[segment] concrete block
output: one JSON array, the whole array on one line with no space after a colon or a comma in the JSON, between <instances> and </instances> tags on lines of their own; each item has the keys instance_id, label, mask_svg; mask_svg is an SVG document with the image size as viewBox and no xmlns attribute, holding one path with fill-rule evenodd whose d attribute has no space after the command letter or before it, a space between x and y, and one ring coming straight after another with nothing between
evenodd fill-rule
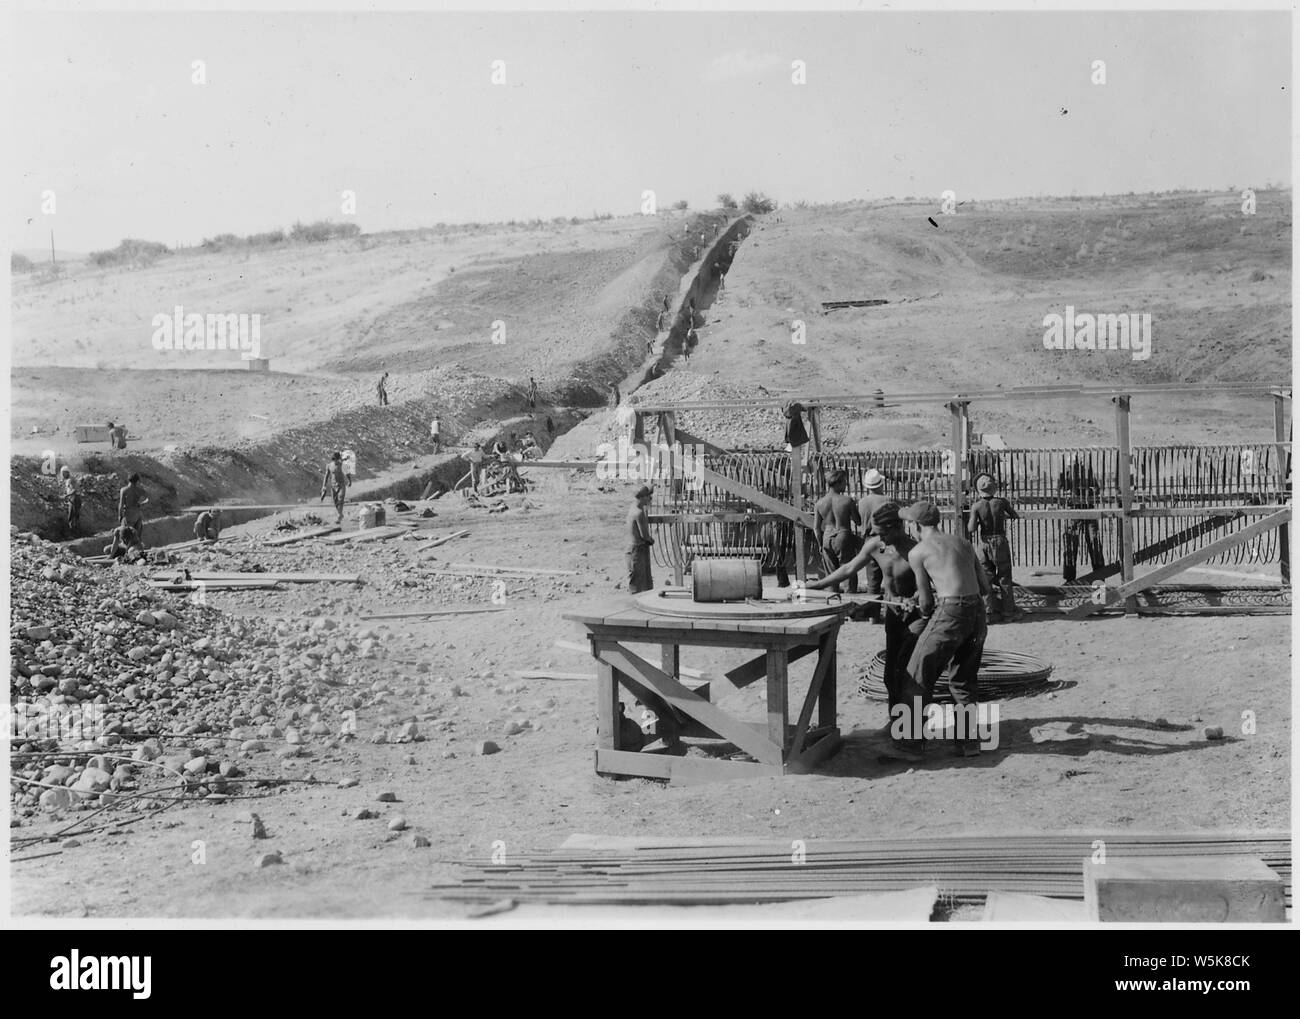
<instances>
[{"instance_id":1,"label":"concrete block","mask_svg":"<svg viewBox=\"0 0 1300 1019\"><path fill-rule=\"evenodd\" d=\"M1101 864L1088 858L1084 861L1085 904L1090 922L1178 922L1182 923L1285 922L1284 884L1281 878L1258 858L1248 856L1114 857Z\"/></svg>"}]
</instances>

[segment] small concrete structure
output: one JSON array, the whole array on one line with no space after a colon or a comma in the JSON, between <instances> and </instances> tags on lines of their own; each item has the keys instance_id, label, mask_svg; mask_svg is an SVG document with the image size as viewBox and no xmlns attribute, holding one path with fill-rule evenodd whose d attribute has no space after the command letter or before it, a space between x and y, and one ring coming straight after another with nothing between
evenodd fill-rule
<instances>
[{"instance_id":1,"label":"small concrete structure","mask_svg":"<svg viewBox=\"0 0 1300 1019\"><path fill-rule=\"evenodd\" d=\"M269 368L270 358L249 357L245 360L249 371L269 372Z\"/></svg>"},{"instance_id":2,"label":"small concrete structure","mask_svg":"<svg viewBox=\"0 0 1300 1019\"><path fill-rule=\"evenodd\" d=\"M1085 904L1090 922L1258 923L1263 922L1285 922L1285 890L1282 878L1258 858L1242 856L1197 856L1193 857L1131 857L1098 863L1085 859L1083 868Z\"/></svg>"}]
</instances>

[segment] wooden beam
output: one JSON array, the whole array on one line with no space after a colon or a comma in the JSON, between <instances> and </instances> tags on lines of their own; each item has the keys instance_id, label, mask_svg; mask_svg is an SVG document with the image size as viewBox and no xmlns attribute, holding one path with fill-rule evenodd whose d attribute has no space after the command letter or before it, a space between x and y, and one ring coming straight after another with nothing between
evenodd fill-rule
<instances>
[{"instance_id":1,"label":"wooden beam","mask_svg":"<svg viewBox=\"0 0 1300 1019\"><path fill-rule=\"evenodd\" d=\"M815 705L819 704L822 691L828 672L834 672L834 654L828 653L827 640L824 636L819 647L820 654L798 718L790 746L790 755L796 755L802 752ZM834 644L831 641L829 650L833 652Z\"/></svg>"},{"instance_id":2,"label":"wooden beam","mask_svg":"<svg viewBox=\"0 0 1300 1019\"><path fill-rule=\"evenodd\" d=\"M802 446L791 446L789 455L791 476L791 495L796 509L802 509L804 501L803 492ZM806 556L804 535L799 531L799 520L796 518L793 534L796 562L796 577L800 585L806 583Z\"/></svg>"},{"instance_id":3,"label":"wooden beam","mask_svg":"<svg viewBox=\"0 0 1300 1019\"><path fill-rule=\"evenodd\" d=\"M1160 583L1164 580L1211 558L1228 549L1252 539L1290 520L1291 512L1289 508L1245 527L1152 572L1119 587L1107 590L1107 600L1102 606L1088 600L1064 613L1073 617L1086 616L1123 600L1127 600L1137 593Z\"/></svg>"},{"instance_id":4,"label":"wooden beam","mask_svg":"<svg viewBox=\"0 0 1300 1019\"><path fill-rule=\"evenodd\" d=\"M725 673L722 678L737 691L766 676L766 654L760 654L749 661ZM808 644L793 648L788 652L787 662L792 663L818 650L817 645Z\"/></svg>"},{"instance_id":5,"label":"wooden beam","mask_svg":"<svg viewBox=\"0 0 1300 1019\"><path fill-rule=\"evenodd\" d=\"M1289 497L1291 489L1290 479L1291 469L1289 443L1283 448L1283 439L1285 424L1285 413L1284 398L1279 392L1273 395L1274 405L1274 427L1275 447L1279 473L1282 487ZM1283 526L1278 529L1281 578L1283 583L1290 584L1290 567L1289 526Z\"/></svg>"},{"instance_id":6,"label":"wooden beam","mask_svg":"<svg viewBox=\"0 0 1300 1019\"><path fill-rule=\"evenodd\" d=\"M337 524L312 528L284 537L269 539L264 542L265 545L275 547L287 545L310 538L317 537L341 531L341 526Z\"/></svg>"},{"instance_id":7,"label":"wooden beam","mask_svg":"<svg viewBox=\"0 0 1300 1019\"><path fill-rule=\"evenodd\" d=\"M766 674L767 740L778 749L777 762L764 761L764 763L776 763L783 760L787 736L788 712L787 706L788 684L788 659L785 649L769 648L766 653Z\"/></svg>"},{"instance_id":8,"label":"wooden beam","mask_svg":"<svg viewBox=\"0 0 1300 1019\"><path fill-rule=\"evenodd\" d=\"M357 617L363 620L409 618L423 618L507 611L500 607L467 607L463 608L440 610L404 610L361 614Z\"/></svg>"},{"instance_id":9,"label":"wooden beam","mask_svg":"<svg viewBox=\"0 0 1300 1019\"><path fill-rule=\"evenodd\" d=\"M1134 575L1134 553L1135 531L1131 514L1133 508L1132 499L1132 458L1129 429L1130 421L1130 396L1122 395L1113 398L1116 408L1116 427L1118 451L1117 465L1122 515L1120 519L1120 552L1121 578L1124 586L1131 583ZM1130 596L1126 601L1125 610L1126 615L1136 612L1136 601Z\"/></svg>"},{"instance_id":10,"label":"wooden beam","mask_svg":"<svg viewBox=\"0 0 1300 1019\"><path fill-rule=\"evenodd\" d=\"M966 460L966 410L968 405L965 401L955 400L948 405L951 415L951 451L953 459L953 475L951 485L953 511L956 517L954 534L966 538L966 522L963 510L964 489L963 485Z\"/></svg>"},{"instance_id":11,"label":"wooden beam","mask_svg":"<svg viewBox=\"0 0 1300 1019\"><path fill-rule=\"evenodd\" d=\"M665 701L671 708L697 720L722 738L730 741L761 763L781 765L783 744L771 742L764 734L715 706L616 642L602 640L595 642L599 657L618 671L620 681L636 694L648 693Z\"/></svg>"},{"instance_id":12,"label":"wooden beam","mask_svg":"<svg viewBox=\"0 0 1300 1019\"><path fill-rule=\"evenodd\" d=\"M678 441L684 445L694 445L700 447L706 454L715 455L726 455L729 451L725 449L684 430L678 425L675 432Z\"/></svg>"},{"instance_id":13,"label":"wooden beam","mask_svg":"<svg viewBox=\"0 0 1300 1019\"><path fill-rule=\"evenodd\" d=\"M728 492L807 528L813 528L813 516L770 496L758 489L720 474L708 468L701 468L703 482Z\"/></svg>"},{"instance_id":14,"label":"wooden beam","mask_svg":"<svg viewBox=\"0 0 1300 1019\"><path fill-rule=\"evenodd\" d=\"M826 490L825 470L821 458L823 451L819 408L814 406L808 410L813 451L817 465L817 482L816 491L822 492Z\"/></svg>"},{"instance_id":15,"label":"wooden beam","mask_svg":"<svg viewBox=\"0 0 1300 1019\"><path fill-rule=\"evenodd\" d=\"M1132 559L1134 564L1144 563L1178 547L1178 546L1219 528L1226 526L1235 520L1240 519L1240 515L1214 517L1192 526L1134 552ZM1076 579L1076 584L1090 583L1095 580L1108 578L1120 572L1122 563L1116 561L1099 570L1095 570Z\"/></svg>"}]
</instances>

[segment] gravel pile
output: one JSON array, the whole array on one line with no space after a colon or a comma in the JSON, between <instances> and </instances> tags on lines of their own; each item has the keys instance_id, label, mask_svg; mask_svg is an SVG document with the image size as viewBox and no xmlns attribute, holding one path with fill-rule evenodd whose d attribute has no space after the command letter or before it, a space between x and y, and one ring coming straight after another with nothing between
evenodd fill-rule
<instances>
[{"instance_id":1,"label":"gravel pile","mask_svg":"<svg viewBox=\"0 0 1300 1019\"><path fill-rule=\"evenodd\" d=\"M39 811L106 805L141 788L159 786L219 798L245 769L277 776L355 733L357 710L383 698L382 683L373 682L380 650L379 632L369 628L351 629L323 615L278 621L230 617L181 595L156 592L146 584L144 567L87 567L73 554L29 534L11 533L11 765L15 824ZM149 800L134 799L133 807L148 806Z\"/></svg>"}]
</instances>

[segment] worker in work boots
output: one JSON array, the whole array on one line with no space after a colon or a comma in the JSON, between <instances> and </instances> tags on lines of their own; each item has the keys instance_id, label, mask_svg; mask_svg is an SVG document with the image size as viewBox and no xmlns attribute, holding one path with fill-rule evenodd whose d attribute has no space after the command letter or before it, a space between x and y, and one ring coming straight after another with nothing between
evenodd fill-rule
<instances>
[{"instance_id":1,"label":"worker in work boots","mask_svg":"<svg viewBox=\"0 0 1300 1019\"><path fill-rule=\"evenodd\" d=\"M908 556L917 543L906 532L897 502L884 502L875 510L870 521L872 534L864 542L855 557L824 578L806 585L809 590L830 589L873 562L881 577L879 594L888 602L908 604L872 604L864 607L876 610L885 627L885 683L890 714L884 730L890 733L897 706L904 703L903 693L908 677L907 668L918 637L925 627L925 620L915 603L916 580Z\"/></svg>"},{"instance_id":2,"label":"worker in work boots","mask_svg":"<svg viewBox=\"0 0 1300 1019\"><path fill-rule=\"evenodd\" d=\"M989 578L992 590L986 602L989 621L1016 620L1024 616L1015 603L1010 546L1005 533L1006 521L1020 518L1008 500L996 496L998 485L991 475L981 474L975 484L980 497L972 504L968 516L968 532L980 557L981 563Z\"/></svg>"},{"instance_id":3,"label":"worker in work boots","mask_svg":"<svg viewBox=\"0 0 1300 1019\"><path fill-rule=\"evenodd\" d=\"M975 735L978 706L978 675L988 628L985 601L991 585L969 540L939 531L940 515L938 508L928 501L918 501L899 511L910 535L917 543L907 556L916 580L918 607L927 621L909 660L896 731L897 738L885 757L916 762L923 759L925 745L923 738L925 705L931 701L937 679L951 663L957 667L948 685L958 713L956 735L961 756L979 756L979 740Z\"/></svg>"},{"instance_id":4,"label":"worker in work boots","mask_svg":"<svg viewBox=\"0 0 1300 1019\"><path fill-rule=\"evenodd\" d=\"M321 500L323 501L327 494L332 496L333 503L337 512L337 523L342 524L348 483L342 460L342 454L336 450L332 455L331 461L327 464L322 481Z\"/></svg>"},{"instance_id":5,"label":"worker in work boots","mask_svg":"<svg viewBox=\"0 0 1300 1019\"><path fill-rule=\"evenodd\" d=\"M835 469L828 478L829 492L816 502L814 509L815 521L814 529L818 543L833 571L853 559L858 550L856 530L861 521L856 503L846 492L848 479L845 470ZM856 571L848 576L849 593L858 593L858 579ZM838 581L833 589L837 594L840 590Z\"/></svg>"},{"instance_id":6,"label":"worker in work boots","mask_svg":"<svg viewBox=\"0 0 1300 1019\"><path fill-rule=\"evenodd\" d=\"M864 542L874 535L874 515L877 509L891 502L884 493L886 479L876 468L869 468L863 477L864 495L858 500L858 511L862 526L862 538ZM865 565L868 594L875 595L881 593L882 577L881 569L874 556L867 558ZM872 604L868 607L867 617L873 623L880 622L880 606Z\"/></svg>"},{"instance_id":7,"label":"worker in work boots","mask_svg":"<svg viewBox=\"0 0 1300 1019\"><path fill-rule=\"evenodd\" d=\"M140 484L140 474L133 473L129 476L128 484L120 490L118 510L119 522L131 528L136 538L143 544L143 506L148 504L149 500Z\"/></svg>"}]
</instances>

